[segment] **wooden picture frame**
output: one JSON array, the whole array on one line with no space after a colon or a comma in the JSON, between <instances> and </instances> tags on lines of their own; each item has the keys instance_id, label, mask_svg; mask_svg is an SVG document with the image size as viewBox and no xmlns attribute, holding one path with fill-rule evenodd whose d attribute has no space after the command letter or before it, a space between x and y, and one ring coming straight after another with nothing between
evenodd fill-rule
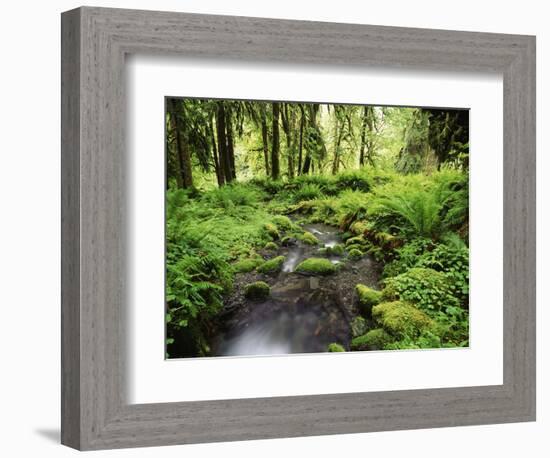
<instances>
[{"instance_id":1,"label":"wooden picture frame","mask_svg":"<svg viewBox=\"0 0 550 458\"><path fill-rule=\"evenodd\" d=\"M81 450L288 437L525 421L535 420L535 37L527 36L205 15L83 7L62 14L62 443ZM504 80L504 369L502 385L449 388L133 405L126 402L125 339L126 270L125 103L124 70L125 54L148 53L282 62L376 66L502 73Z\"/></svg>"}]
</instances>

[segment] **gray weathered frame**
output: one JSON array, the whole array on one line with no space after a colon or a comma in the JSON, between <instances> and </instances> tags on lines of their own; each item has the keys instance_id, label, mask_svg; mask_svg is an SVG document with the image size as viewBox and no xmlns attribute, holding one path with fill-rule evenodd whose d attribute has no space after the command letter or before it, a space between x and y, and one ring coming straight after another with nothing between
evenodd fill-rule
<instances>
[{"instance_id":1,"label":"gray weathered frame","mask_svg":"<svg viewBox=\"0 0 550 458\"><path fill-rule=\"evenodd\" d=\"M62 14L62 443L81 450L316 435L526 421L535 420L535 37L527 36L327 23L83 7ZM127 53L153 53L297 63L388 66L456 71L502 72L504 81L504 385L454 388L136 405L126 403L124 356L126 282L125 207L125 111L124 60Z\"/></svg>"}]
</instances>

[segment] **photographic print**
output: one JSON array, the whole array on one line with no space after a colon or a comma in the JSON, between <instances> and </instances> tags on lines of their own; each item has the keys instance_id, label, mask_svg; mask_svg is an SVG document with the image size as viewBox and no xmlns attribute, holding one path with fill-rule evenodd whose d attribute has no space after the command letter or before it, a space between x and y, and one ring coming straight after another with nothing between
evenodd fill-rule
<instances>
[{"instance_id":1,"label":"photographic print","mask_svg":"<svg viewBox=\"0 0 550 458\"><path fill-rule=\"evenodd\" d=\"M465 347L469 346L469 110L459 109L169 97L165 98L166 215L165 224L166 358L173 358L424 349Z\"/></svg>"}]
</instances>

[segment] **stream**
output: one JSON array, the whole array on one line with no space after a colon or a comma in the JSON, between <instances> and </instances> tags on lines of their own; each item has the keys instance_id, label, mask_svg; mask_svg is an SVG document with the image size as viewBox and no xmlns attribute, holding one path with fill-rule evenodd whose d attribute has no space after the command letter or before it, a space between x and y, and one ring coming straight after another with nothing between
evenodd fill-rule
<instances>
[{"instance_id":1,"label":"stream","mask_svg":"<svg viewBox=\"0 0 550 458\"><path fill-rule=\"evenodd\" d=\"M306 276L294 272L297 265L306 258L315 257L326 257L335 264L342 262L342 256L324 256L317 253L320 247L332 247L342 242L337 228L322 224L305 224L302 229L315 235L321 243L317 246L311 246L296 240L290 247L281 247L275 255L284 255L286 258L280 273L271 276L253 273L243 275L242 284L236 285L235 302L222 331L214 340L211 354L219 356L262 355L320 352L325 352L330 342L350 342L350 323L353 313L353 303L352 299L354 286L361 276L361 265L353 267L345 263L338 273L327 276ZM266 301L260 302L249 301L241 295L245 284L257 280L269 282L272 292ZM363 262L363 269L373 271L369 258Z\"/></svg>"}]
</instances>

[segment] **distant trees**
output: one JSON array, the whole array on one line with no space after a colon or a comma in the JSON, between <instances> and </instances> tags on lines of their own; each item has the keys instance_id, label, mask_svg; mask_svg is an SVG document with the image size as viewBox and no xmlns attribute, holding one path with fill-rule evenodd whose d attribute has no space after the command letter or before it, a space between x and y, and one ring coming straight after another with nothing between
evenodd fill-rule
<instances>
[{"instance_id":1,"label":"distant trees","mask_svg":"<svg viewBox=\"0 0 550 458\"><path fill-rule=\"evenodd\" d=\"M217 100L168 98L166 102L166 144L168 176L177 187L190 188L210 179L220 186L233 182L239 177L265 176L275 180L285 177L291 179L301 174L330 173L335 174L344 169L375 165L382 155L395 157L395 168L402 173L414 172L426 167L439 166L444 163L452 163L463 168L468 167L469 112L462 110L445 110L303 103Z\"/></svg>"}]
</instances>

